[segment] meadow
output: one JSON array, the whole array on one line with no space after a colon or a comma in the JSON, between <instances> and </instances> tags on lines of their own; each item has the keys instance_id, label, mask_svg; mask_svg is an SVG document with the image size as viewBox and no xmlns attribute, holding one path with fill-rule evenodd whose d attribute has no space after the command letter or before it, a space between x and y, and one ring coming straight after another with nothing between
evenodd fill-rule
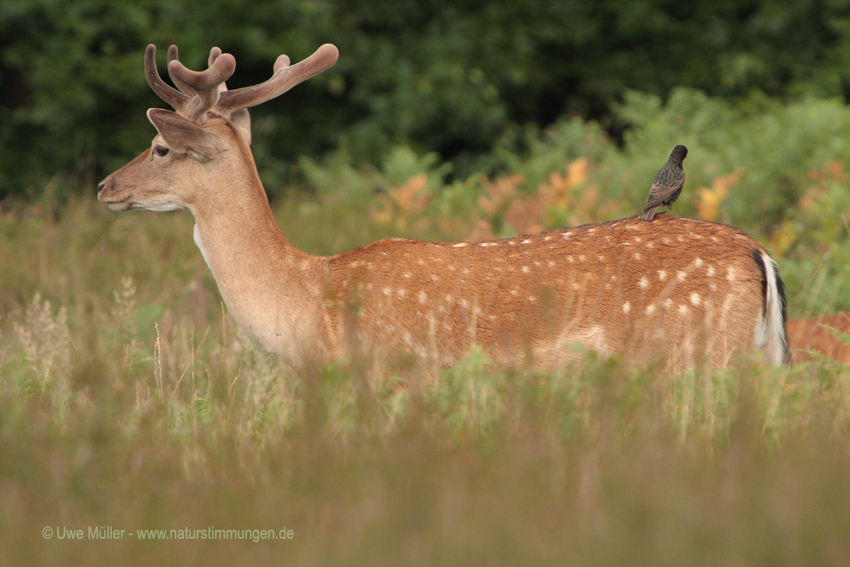
<instances>
[{"instance_id":1,"label":"meadow","mask_svg":"<svg viewBox=\"0 0 850 567\"><path fill-rule=\"evenodd\" d=\"M850 550L850 369L825 359L785 368L767 368L757 355L718 372L702 369L671 377L625 369L624 361L587 354L584 365L550 374L492 368L476 348L433 387L408 386L397 378L368 382L354 364L342 360L308 376L290 376L240 334L221 303L214 283L193 241L190 214L112 213L96 201L94 186L71 197L4 202L0 227L0 564L171 565L291 564L306 565L443 565L475 562L496 565L849 565ZM451 178L451 165L400 146L374 167L353 163L343 149L323 163L299 161L300 177L272 205L281 230L295 245L313 254L333 254L388 235L430 239L480 239L637 215L653 175L677 142L689 146L688 182L676 208L679 214L741 225L775 254L788 288L790 317L805 317L850 308L848 132L850 110L835 101L809 101L784 105L756 104L746 112L691 91L678 91L667 103L634 94L620 111L635 125L619 148L596 125L566 120L544 132L530 132L527 153L493 155L501 167L464 179Z\"/></svg>"}]
</instances>

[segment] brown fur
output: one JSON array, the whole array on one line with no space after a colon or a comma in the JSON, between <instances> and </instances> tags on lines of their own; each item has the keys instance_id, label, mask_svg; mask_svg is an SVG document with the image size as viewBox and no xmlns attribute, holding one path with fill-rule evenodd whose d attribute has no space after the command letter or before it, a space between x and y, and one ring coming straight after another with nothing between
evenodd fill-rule
<instances>
[{"instance_id":1,"label":"brown fur","mask_svg":"<svg viewBox=\"0 0 850 567\"><path fill-rule=\"evenodd\" d=\"M789 320L787 326L789 338L789 344L792 351L792 362L796 363L811 360L811 356L806 352L811 350L833 359L843 364L850 364L850 346L834 336L832 330L825 327L831 327L843 333L850 333L850 313L843 312L800 320Z\"/></svg>"}]
</instances>

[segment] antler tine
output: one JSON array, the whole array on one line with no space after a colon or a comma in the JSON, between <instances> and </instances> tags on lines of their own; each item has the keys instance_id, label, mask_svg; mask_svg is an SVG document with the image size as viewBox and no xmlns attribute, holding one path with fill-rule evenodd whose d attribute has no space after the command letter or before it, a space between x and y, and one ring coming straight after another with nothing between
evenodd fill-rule
<instances>
[{"instance_id":1,"label":"antler tine","mask_svg":"<svg viewBox=\"0 0 850 567\"><path fill-rule=\"evenodd\" d=\"M191 96L175 89L164 82L158 72L156 65L155 57L156 49L155 45L151 44L146 49L144 63L147 82L153 91L164 101L170 105L176 110L181 111Z\"/></svg>"},{"instance_id":2,"label":"antler tine","mask_svg":"<svg viewBox=\"0 0 850 567\"><path fill-rule=\"evenodd\" d=\"M219 56L222 55L222 50L218 47L214 47L210 50L210 54L208 60L208 66L211 67Z\"/></svg>"},{"instance_id":3,"label":"antler tine","mask_svg":"<svg viewBox=\"0 0 850 567\"><path fill-rule=\"evenodd\" d=\"M210 54L208 60L208 67L213 66L218 57L222 55L222 50L218 47L214 47L210 50ZM228 90L224 81L219 86L219 91L222 92Z\"/></svg>"},{"instance_id":4,"label":"antler tine","mask_svg":"<svg viewBox=\"0 0 850 567\"><path fill-rule=\"evenodd\" d=\"M179 76L170 74L170 77L180 91L190 96L196 95L197 93L193 87L181 80ZM217 47L212 47L208 60L208 67L212 67L216 59L222 54L222 50ZM175 60L179 60L179 52L176 45L172 45L169 49L167 62L170 63ZM224 91L228 89L223 81L219 86L219 91Z\"/></svg>"},{"instance_id":5,"label":"antler tine","mask_svg":"<svg viewBox=\"0 0 850 567\"><path fill-rule=\"evenodd\" d=\"M268 80L258 85L222 92L218 104L217 109L225 114L231 114L241 109L253 107L278 96L300 83L322 72L332 66L337 61L339 54L338 49L333 44L324 44L309 57L294 65L290 66L288 57L281 55L275 63L273 76Z\"/></svg>"},{"instance_id":6,"label":"antler tine","mask_svg":"<svg viewBox=\"0 0 850 567\"><path fill-rule=\"evenodd\" d=\"M169 71L169 75L172 81L179 90L190 97L191 97L197 94L195 90L189 85L182 81L172 73L169 67L172 61L179 60L179 51L177 45L171 45L168 50L167 55L167 67Z\"/></svg>"},{"instance_id":7,"label":"antler tine","mask_svg":"<svg viewBox=\"0 0 850 567\"><path fill-rule=\"evenodd\" d=\"M227 80L234 73L236 64L235 59L231 54L220 54L206 71L198 72L190 70L177 60L170 61L168 65L169 72L172 78L176 82L182 83L196 93L183 108L183 114L196 121L202 122L206 111L214 107L219 99L219 86Z\"/></svg>"}]
</instances>

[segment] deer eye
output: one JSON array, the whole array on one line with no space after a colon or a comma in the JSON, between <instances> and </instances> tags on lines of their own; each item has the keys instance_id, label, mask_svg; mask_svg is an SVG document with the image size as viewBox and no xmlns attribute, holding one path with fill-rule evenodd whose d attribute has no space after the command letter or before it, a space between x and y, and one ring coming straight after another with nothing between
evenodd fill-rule
<instances>
[{"instance_id":1,"label":"deer eye","mask_svg":"<svg viewBox=\"0 0 850 567\"><path fill-rule=\"evenodd\" d=\"M161 145L156 145L153 147L153 151L158 157L163 157L168 154L169 150L169 148L165 146Z\"/></svg>"}]
</instances>

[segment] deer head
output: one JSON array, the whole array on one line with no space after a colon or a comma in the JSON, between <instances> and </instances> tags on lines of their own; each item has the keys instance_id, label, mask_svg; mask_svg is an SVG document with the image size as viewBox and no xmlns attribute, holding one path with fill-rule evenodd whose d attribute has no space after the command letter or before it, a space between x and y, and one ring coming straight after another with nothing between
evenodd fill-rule
<instances>
[{"instance_id":1,"label":"deer head","mask_svg":"<svg viewBox=\"0 0 850 567\"><path fill-rule=\"evenodd\" d=\"M237 183L242 179L256 177L249 147L251 141L250 118L247 109L274 98L332 66L338 58L338 50L332 44L324 44L310 57L293 66L286 55L278 56L272 77L262 84L228 91L225 84L235 70L236 64L233 56L213 47L210 53L208 70L200 72L189 70L178 60L178 48L172 45L168 51L168 72L176 88L170 86L160 77L155 64L155 45L148 45L144 60L147 81L153 91L176 110L148 109L147 116L158 132L150 148L122 169L106 178L98 187L98 198L115 210L141 208L156 211L166 211L192 206L194 196L209 178Z\"/></svg>"}]
</instances>

